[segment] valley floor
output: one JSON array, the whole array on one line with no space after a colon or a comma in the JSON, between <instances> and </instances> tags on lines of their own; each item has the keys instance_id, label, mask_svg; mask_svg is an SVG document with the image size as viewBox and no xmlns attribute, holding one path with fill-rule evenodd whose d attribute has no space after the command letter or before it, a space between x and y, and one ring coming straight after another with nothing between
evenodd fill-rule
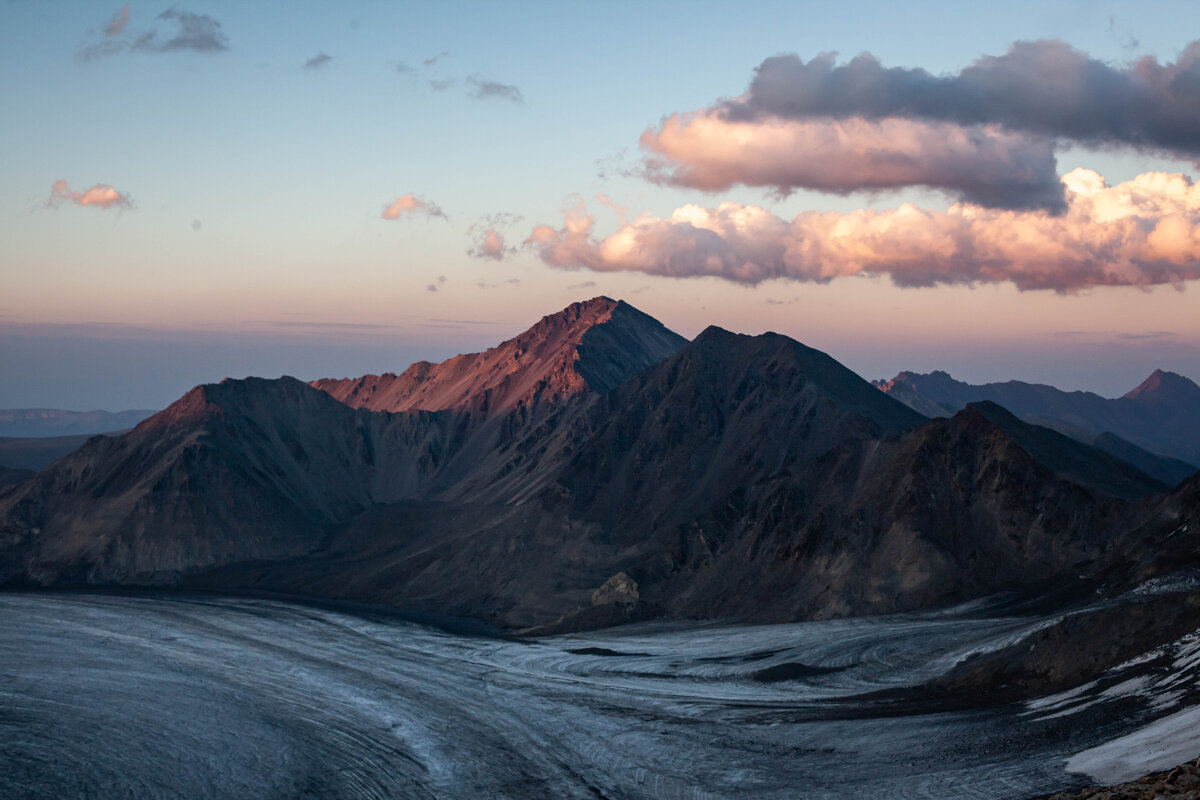
<instances>
[{"instance_id":1,"label":"valley floor","mask_svg":"<svg viewBox=\"0 0 1200 800\"><path fill-rule=\"evenodd\" d=\"M393 614L259 599L212 596L0 593L0 796L16 798L325 797L851 797L1024 798L1126 780L1180 763L1200 748L1200 638L1194 633L1074 689L1028 702L983 707L932 705L920 688L972 653L1003 647L1054 618L1020 615L1002 605L978 602L943 612L768 626L703 623L657 623L529 641L450 632L405 621Z\"/></svg>"}]
</instances>

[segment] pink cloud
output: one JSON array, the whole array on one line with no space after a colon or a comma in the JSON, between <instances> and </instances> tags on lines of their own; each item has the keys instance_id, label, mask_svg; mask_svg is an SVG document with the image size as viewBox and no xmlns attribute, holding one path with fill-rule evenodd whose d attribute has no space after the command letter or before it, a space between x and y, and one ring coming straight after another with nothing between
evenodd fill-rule
<instances>
[{"instance_id":1,"label":"pink cloud","mask_svg":"<svg viewBox=\"0 0 1200 800\"><path fill-rule=\"evenodd\" d=\"M1049 289L1066 293L1099 285L1142 286L1182 283L1200 278L1200 187L1182 174L1148 173L1112 187L1098 173L1080 168L1063 176L1068 206L1063 213L992 209L960 202L941 212L906 204L891 210L859 210L848 213L806 211L788 221L756 206L727 202L713 209L687 204L667 218L639 217L603 239L594 235L594 221L582 206L568 211L562 227L537 226L526 241L548 265L563 268L588 268L599 271L633 271L669 277L713 276L749 285L772 279L821 282L850 275L887 275L899 286L1012 282L1021 290Z\"/></svg>"},{"instance_id":2,"label":"pink cloud","mask_svg":"<svg viewBox=\"0 0 1200 800\"><path fill-rule=\"evenodd\" d=\"M642 161L641 173L653 182L717 192L737 184L774 188L785 193L801 188L844 194L856 191L890 190L917 185L943 190L962 200L989 207L1062 209L1064 192L1058 178L1053 143L1049 139L1004 131L994 126L961 126L951 123L901 119L787 119L775 117L745 121L732 120L715 110L667 116L657 129L647 129L639 142L648 155Z\"/></svg>"},{"instance_id":3,"label":"pink cloud","mask_svg":"<svg viewBox=\"0 0 1200 800\"><path fill-rule=\"evenodd\" d=\"M489 228L481 234L478 244L471 254L481 258L487 258L495 260L502 260L508 251L503 236L493 228Z\"/></svg>"},{"instance_id":4,"label":"pink cloud","mask_svg":"<svg viewBox=\"0 0 1200 800\"><path fill-rule=\"evenodd\" d=\"M132 207L132 200L126 195L119 192L109 185L105 184L97 184L83 192L74 191L70 189L66 181L60 179L52 185L47 205L56 208L64 202L68 202L81 206L94 206L102 209L115 208L127 209Z\"/></svg>"},{"instance_id":5,"label":"pink cloud","mask_svg":"<svg viewBox=\"0 0 1200 800\"><path fill-rule=\"evenodd\" d=\"M119 36L127 26L130 20L130 9L128 4L125 4L113 17L106 26L104 30L105 35L112 37Z\"/></svg>"},{"instance_id":6,"label":"pink cloud","mask_svg":"<svg viewBox=\"0 0 1200 800\"><path fill-rule=\"evenodd\" d=\"M390 206L385 206L381 217L386 220L397 220L403 216L419 213L429 217L439 217L448 220L447 216L437 204L417 198L412 192L396 199Z\"/></svg>"},{"instance_id":7,"label":"pink cloud","mask_svg":"<svg viewBox=\"0 0 1200 800\"><path fill-rule=\"evenodd\" d=\"M516 248L508 245L506 231L522 219L519 215L505 212L500 212L482 217L468 229L468 233L475 245L466 252L472 257L500 261L515 252Z\"/></svg>"}]
</instances>

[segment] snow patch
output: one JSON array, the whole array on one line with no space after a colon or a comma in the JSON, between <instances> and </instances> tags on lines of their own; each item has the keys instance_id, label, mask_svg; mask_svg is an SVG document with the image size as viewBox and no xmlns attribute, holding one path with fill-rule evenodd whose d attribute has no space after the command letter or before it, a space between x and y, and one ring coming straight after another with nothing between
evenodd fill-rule
<instances>
[{"instance_id":1,"label":"snow patch","mask_svg":"<svg viewBox=\"0 0 1200 800\"><path fill-rule=\"evenodd\" d=\"M1200 707L1193 707L1158 720L1136 731L1096 747L1078 753L1066 760L1066 769L1071 772L1085 774L1101 784L1116 784L1136 779L1150 772L1161 771L1195 758L1200 749Z\"/></svg>"}]
</instances>

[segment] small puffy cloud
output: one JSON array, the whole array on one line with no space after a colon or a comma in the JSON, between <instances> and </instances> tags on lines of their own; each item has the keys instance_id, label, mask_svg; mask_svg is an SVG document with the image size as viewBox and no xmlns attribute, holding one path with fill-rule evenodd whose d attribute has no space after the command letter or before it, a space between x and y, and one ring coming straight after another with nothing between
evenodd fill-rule
<instances>
[{"instance_id":1,"label":"small puffy cloud","mask_svg":"<svg viewBox=\"0 0 1200 800\"><path fill-rule=\"evenodd\" d=\"M452 79L431 79L426 82L433 91L438 92L446 91L456 85L456 81Z\"/></svg>"},{"instance_id":2,"label":"small puffy cloud","mask_svg":"<svg viewBox=\"0 0 1200 800\"><path fill-rule=\"evenodd\" d=\"M412 193L400 197L396 198L394 202L385 206L381 216L386 220L397 220L404 216L418 214L433 218L449 219L438 205L432 202L423 200L417 197Z\"/></svg>"},{"instance_id":3,"label":"small puffy cloud","mask_svg":"<svg viewBox=\"0 0 1200 800\"><path fill-rule=\"evenodd\" d=\"M584 289L589 289L594 288L598 285L596 281L587 281L583 282L571 284L567 286L567 290L574 291Z\"/></svg>"},{"instance_id":4,"label":"small puffy cloud","mask_svg":"<svg viewBox=\"0 0 1200 800\"><path fill-rule=\"evenodd\" d=\"M87 40L80 46L77 56L80 60L86 61L118 53L129 49L131 37L124 35L130 21L130 9L127 3L98 31L91 31Z\"/></svg>"},{"instance_id":5,"label":"small puffy cloud","mask_svg":"<svg viewBox=\"0 0 1200 800\"><path fill-rule=\"evenodd\" d=\"M423 60L423 66L427 68L431 67L437 64L439 60L450 57L452 55L447 51L442 51L436 55Z\"/></svg>"},{"instance_id":6,"label":"small puffy cloud","mask_svg":"<svg viewBox=\"0 0 1200 800\"><path fill-rule=\"evenodd\" d=\"M323 52L319 52L318 54L306 60L302 68L311 70L321 68L329 64L334 58Z\"/></svg>"},{"instance_id":7,"label":"small puffy cloud","mask_svg":"<svg viewBox=\"0 0 1200 800\"><path fill-rule=\"evenodd\" d=\"M503 236L492 227L481 233L476 248L467 252L471 255L478 258L486 258L500 261L512 250L506 246Z\"/></svg>"},{"instance_id":8,"label":"small puffy cloud","mask_svg":"<svg viewBox=\"0 0 1200 800\"><path fill-rule=\"evenodd\" d=\"M644 131L640 145L649 154L643 159L641 174L654 183L717 191L739 184L772 188L783 195L800 188L840 194L924 186L952 194L955 198L987 207L1063 209L1065 201L1051 139L1004 131L994 126L970 126L892 118L879 120L853 119L790 120L775 117L752 121L735 121L715 112L705 111L668 116L658 128Z\"/></svg>"},{"instance_id":9,"label":"small puffy cloud","mask_svg":"<svg viewBox=\"0 0 1200 800\"><path fill-rule=\"evenodd\" d=\"M124 30L128 24L130 19L130 9L128 4L124 4L104 28L104 35L108 37L115 37L120 35Z\"/></svg>"},{"instance_id":10,"label":"small puffy cloud","mask_svg":"<svg viewBox=\"0 0 1200 800\"><path fill-rule=\"evenodd\" d=\"M519 88L514 85L502 83L486 79L476 75L468 76L467 81L470 87L469 96L473 98L482 100L491 99L501 99L517 104L524 104L524 98Z\"/></svg>"},{"instance_id":11,"label":"small puffy cloud","mask_svg":"<svg viewBox=\"0 0 1200 800\"><path fill-rule=\"evenodd\" d=\"M53 208L57 208L65 202L84 207L129 209L133 206L131 198L106 184L96 184L83 192L71 190L66 181L61 179L52 184L47 206Z\"/></svg>"},{"instance_id":12,"label":"small puffy cloud","mask_svg":"<svg viewBox=\"0 0 1200 800\"><path fill-rule=\"evenodd\" d=\"M1057 215L1039 210L992 209L960 202L940 212L906 204L891 210L864 209L846 213L808 211L786 220L756 206L727 202L713 209L687 204L667 218L639 217L603 239L593 235L594 221L581 206L567 211L562 227L537 226L526 241L548 265L563 268L588 268L599 271L633 271L669 277L711 276L750 285L773 279L823 282L847 275L886 275L900 287L1011 282L1022 290L1048 289L1066 293L1094 286L1182 285L1200 277L1200 188L1183 174L1147 173L1112 187L1097 173L1079 168L1064 176L1067 209Z\"/></svg>"},{"instance_id":13,"label":"small puffy cloud","mask_svg":"<svg viewBox=\"0 0 1200 800\"><path fill-rule=\"evenodd\" d=\"M210 15L185 12L172 7L159 15L157 19L173 23L176 29L165 37L155 30L142 35L133 42L132 49L147 52L162 53L180 51L207 52L217 52L229 50L228 41L220 22Z\"/></svg>"},{"instance_id":14,"label":"small puffy cloud","mask_svg":"<svg viewBox=\"0 0 1200 800\"><path fill-rule=\"evenodd\" d=\"M129 5L124 5L100 31L93 31L91 37L79 48L78 57L85 61L126 52L159 53L186 51L209 53L229 50L228 39L219 21L210 15L181 11L174 6L159 14L153 28L139 31L130 27L131 16Z\"/></svg>"},{"instance_id":15,"label":"small puffy cloud","mask_svg":"<svg viewBox=\"0 0 1200 800\"><path fill-rule=\"evenodd\" d=\"M438 293L439 287L447 282L447 277L443 275L437 277L436 281L431 283L426 286L426 291L430 293Z\"/></svg>"},{"instance_id":16,"label":"small puffy cloud","mask_svg":"<svg viewBox=\"0 0 1200 800\"><path fill-rule=\"evenodd\" d=\"M476 258L500 261L515 252L516 248L506 244L507 229L523 219L518 215L503 212L483 217L467 230L473 242L473 247L467 250L467 254Z\"/></svg>"},{"instance_id":17,"label":"small puffy cloud","mask_svg":"<svg viewBox=\"0 0 1200 800\"><path fill-rule=\"evenodd\" d=\"M521 280L517 278L512 278L497 282L492 282L478 281L476 284L478 288L486 290L508 286L518 286L521 284Z\"/></svg>"}]
</instances>

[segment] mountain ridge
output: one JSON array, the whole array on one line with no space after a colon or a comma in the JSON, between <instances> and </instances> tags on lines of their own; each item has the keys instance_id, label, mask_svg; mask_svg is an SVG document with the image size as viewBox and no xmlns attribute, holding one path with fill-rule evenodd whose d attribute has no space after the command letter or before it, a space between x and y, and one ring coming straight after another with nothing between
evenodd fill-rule
<instances>
[{"instance_id":1,"label":"mountain ridge","mask_svg":"<svg viewBox=\"0 0 1200 800\"><path fill-rule=\"evenodd\" d=\"M472 410L492 414L507 412L521 406L535 406L543 402L555 403L588 392L602 393L616 386L630 375L675 351L687 341L626 303L602 296L570 305L558 314L548 315L526 331L483 352L459 355L440 363L417 362L398 375L387 373L352 379L318 379L311 384L347 404L376 411L434 410Z\"/></svg>"},{"instance_id":2,"label":"mountain ridge","mask_svg":"<svg viewBox=\"0 0 1200 800\"><path fill-rule=\"evenodd\" d=\"M635 619L733 617L762 622L916 610L1061 576L1096 576L1131 553L1138 532L1191 514L1198 495L1186 480L1174 491L1109 454L1023 421L998 406L980 404L932 421L872 386L827 355L777 333L743 336L712 326L688 343L626 305L601 297L550 316L495 349L415 369L425 377L378 401L397 410L371 410L369 397L336 395L295 378L229 380L197 387L123 436L93 439L43 472L0 493L0 585L184 585L227 590L266 590L383 603L477 618L513 630L549 632L610 625Z\"/></svg>"},{"instance_id":3,"label":"mountain ridge","mask_svg":"<svg viewBox=\"0 0 1200 800\"><path fill-rule=\"evenodd\" d=\"M1144 381L1122 397L1109 399L1091 392L1067 392L1048 385L1012 381L975 385L956 380L942 370L924 374L903 371L890 380L872 381L877 388L916 409L932 415L950 415L972 402L989 401L997 403L1022 419L1053 428L1067 435L1090 444L1104 433L1113 434L1151 454L1200 466L1200 417L1193 412L1200 404L1200 386L1181 375L1157 369ZM1162 464L1158 467L1166 475L1178 469L1178 465Z\"/></svg>"}]
</instances>

